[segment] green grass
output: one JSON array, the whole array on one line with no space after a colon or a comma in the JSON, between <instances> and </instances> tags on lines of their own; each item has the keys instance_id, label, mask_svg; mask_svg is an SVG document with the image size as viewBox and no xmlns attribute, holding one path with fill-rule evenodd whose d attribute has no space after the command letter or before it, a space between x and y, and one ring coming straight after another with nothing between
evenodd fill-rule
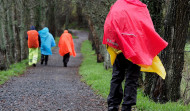
<instances>
[{"instance_id":1,"label":"green grass","mask_svg":"<svg viewBox=\"0 0 190 111\"><path fill-rule=\"evenodd\" d=\"M58 44L60 37L56 37L55 40L56 41L56 45L58 45ZM73 40L74 39L78 39L80 37L72 35Z\"/></svg>"},{"instance_id":2,"label":"green grass","mask_svg":"<svg viewBox=\"0 0 190 111\"><path fill-rule=\"evenodd\" d=\"M73 40L74 39L78 39L80 37L72 35Z\"/></svg>"},{"instance_id":3,"label":"green grass","mask_svg":"<svg viewBox=\"0 0 190 111\"><path fill-rule=\"evenodd\" d=\"M108 95L110 87L111 74L111 70L105 70L103 67L103 63L98 63L96 62L96 58L97 58L94 51L90 50L92 49L91 45L89 41L84 41L84 42L82 45L81 51L83 55L83 61L79 70L79 72L82 76L82 81L86 82L87 84L91 86L93 90L102 96L106 99ZM143 111L189 111L190 107L190 105L186 106L184 106L183 107L182 102L169 102L165 104L162 104L156 103L152 101L147 97L143 96L143 94L141 90L139 88L137 98L137 105L138 110Z\"/></svg>"},{"instance_id":4,"label":"green grass","mask_svg":"<svg viewBox=\"0 0 190 111\"><path fill-rule=\"evenodd\" d=\"M82 45L81 51L83 54L84 59L82 63L80 68L79 73L83 76L82 81L84 81L94 89L96 90L99 95L100 93L103 97L107 97L107 96L109 92L110 85L108 84L111 79L111 76L110 71L106 70L105 71L103 67L103 63L96 63L96 56L94 51L91 51L92 48L90 43L88 42L90 41L85 41Z\"/></svg>"},{"instance_id":5,"label":"green grass","mask_svg":"<svg viewBox=\"0 0 190 111\"><path fill-rule=\"evenodd\" d=\"M136 105L139 110L144 111L189 111L190 107L190 105L186 106L185 107L181 101L177 102L168 102L165 104L156 103L151 100L147 97L144 97L142 91L138 90L137 101L137 105Z\"/></svg>"},{"instance_id":6,"label":"green grass","mask_svg":"<svg viewBox=\"0 0 190 111\"><path fill-rule=\"evenodd\" d=\"M58 44L60 37L55 37L55 42L57 47L58 45Z\"/></svg>"},{"instance_id":7,"label":"green grass","mask_svg":"<svg viewBox=\"0 0 190 111\"><path fill-rule=\"evenodd\" d=\"M187 43L185 46L185 51L190 51L190 43Z\"/></svg>"},{"instance_id":8,"label":"green grass","mask_svg":"<svg viewBox=\"0 0 190 111\"><path fill-rule=\"evenodd\" d=\"M0 84L4 84L7 80L9 80L10 77L15 76L19 76L19 75L24 73L24 72L28 66L28 60L24 60L19 63L12 64L8 70L4 71L0 71Z\"/></svg>"}]
</instances>

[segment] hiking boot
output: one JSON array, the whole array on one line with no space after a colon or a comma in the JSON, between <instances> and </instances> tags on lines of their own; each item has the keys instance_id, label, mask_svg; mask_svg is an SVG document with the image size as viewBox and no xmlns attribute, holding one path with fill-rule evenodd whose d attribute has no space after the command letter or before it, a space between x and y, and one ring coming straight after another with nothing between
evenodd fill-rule
<instances>
[{"instance_id":1,"label":"hiking boot","mask_svg":"<svg viewBox=\"0 0 190 111\"><path fill-rule=\"evenodd\" d=\"M36 67L36 64L33 64L33 67Z\"/></svg>"},{"instance_id":2,"label":"hiking boot","mask_svg":"<svg viewBox=\"0 0 190 111\"><path fill-rule=\"evenodd\" d=\"M67 67L67 65L68 64L64 63L64 67Z\"/></svg>"},{"instance_id":3,"label":"hiking boot","mask_svg":"<svg viewBox=\"0 0 190 111\"><path fill-rule=\"evenodd\" d=\"M109 106L108 111L118 111L119 108L117 107L110 107Z\"/></svg>"}]
</instances>

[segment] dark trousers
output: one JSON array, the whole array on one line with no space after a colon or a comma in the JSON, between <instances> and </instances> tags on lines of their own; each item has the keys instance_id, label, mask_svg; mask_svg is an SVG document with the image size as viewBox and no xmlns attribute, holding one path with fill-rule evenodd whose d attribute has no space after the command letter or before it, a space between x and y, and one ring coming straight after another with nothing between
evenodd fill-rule
<instances>
[{"instance_id":1,"label":"dark trousers","mask_svg":"<svg viewBox=\"0 0 190 111\"><path fill-rule=\"evenodd\" d=\"M45 59L45 65L47 65L48 61L48 55L45 55L41 54L41 63L42 65Z\"/></svg>"},{"instance_id":2,"label":"dark trousers","mask_svg":"<svg viewBox=\"0 0 190 111\"><path fill-rule=\"evenodd\" d=\"M64 67L67 67L67 63L69 62L70 54L71 53L68 53L64 55L63 58Z\"/></svg>"},{"instance_id":3,"label":"dark trousers","mask_svg":"<svg viewBox=\"0 0 190 111\"><path fill-rule=\"evenodd\" d=\"M110 91L109 95L107 99L108 105L108 107L114 107L118 108L123 98L122 111L128 111L124 109L128 106L136 105L136 101L138 80L140 72L140 68L138 65L134 64L128 60L124 57L123 53L119 53L121 54L118 54L114 63L113 67L113 71L112 75ZM122 82L125 78L125 82L124 93L123 92L122 86Z\"/></svg>"}]
</instances>

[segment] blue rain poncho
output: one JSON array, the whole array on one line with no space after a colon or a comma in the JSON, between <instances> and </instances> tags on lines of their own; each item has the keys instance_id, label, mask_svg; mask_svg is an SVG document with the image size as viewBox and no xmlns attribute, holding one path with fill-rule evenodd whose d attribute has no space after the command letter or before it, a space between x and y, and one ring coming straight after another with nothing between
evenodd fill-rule
<instances>
[{"instance_id":1,"label":"blue rain poncho","mask_svg":"<svg viewBox=\"0 0 190 111\"><path fill-rule=\"evenodd\" d=\"M51 47L57 46L56 45L55 41L51 33L49 33L49 29L46 27L44 28L38 32L40 36L41 42L41 49L40 47L41 51L41 54L46 55L52 55Z\"/></svg>"}]
</instances>

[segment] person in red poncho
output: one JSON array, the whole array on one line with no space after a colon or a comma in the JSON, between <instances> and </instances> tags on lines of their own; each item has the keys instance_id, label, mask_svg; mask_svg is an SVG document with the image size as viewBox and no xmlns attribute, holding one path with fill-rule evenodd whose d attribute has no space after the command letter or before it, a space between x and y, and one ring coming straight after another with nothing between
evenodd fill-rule
<instances>
[{"instance_id":1,"label":"person in red poncho","mask_svg":"<svg viewBox=\"0 0 190 111\"><path fill-rule=\"evenodd\" d=\"M110 92L107 99L108 105L108 111L118 111L120 105L123 99L122 107L122 111L131 111L131 106L136 105L137 87L137 83L140 73L141 67L147 68L153 64L155 67L154 61L160 61L157 58L158 53L166 47L168 43L163 40L156 32L153 25L147 6L138 0L117 0L111 8L109 13L106 18L104 26L104 31L103 44L105 44L109 53L113 58L114 53L116 55L114 59L112 59L113 67L112 77L111 81ZM125 78L125 82L124 93L122 87L122 82ZM161 77L165 77L165 75Z\"/></svg>"},{"instance_id":2,"label":"person in red poncho","mask_svg":"<svg viewBox=\"0 0 190 111\"><path fill-rule=\"evenodd\" d=\"M60 49L59 48L59 53L62 57L63 55L63 61L64 67L67 67L67 65L69 61L69 59L71 55L75 57L76 55L75 48L74 50L74 45L73 41L72 36L68 31L69 30L65 30L63 34L61 35L58 46Z\"/></svg>"},{"instance_id":3,"label":"person in red poncho","mask_svg":"<svg viewBox=\"0 0 190 111\"><path fill-rule=\"evenodd\" d=\"M36 67L38 56L38 47L40 47L41 43L40 37L38 32L36 31L34 26L31 26L29 31L27 31L27 35L26 39L28 40L29 56L29 65L34 65L32 66Z\"/></svg>"}]
</instances>

